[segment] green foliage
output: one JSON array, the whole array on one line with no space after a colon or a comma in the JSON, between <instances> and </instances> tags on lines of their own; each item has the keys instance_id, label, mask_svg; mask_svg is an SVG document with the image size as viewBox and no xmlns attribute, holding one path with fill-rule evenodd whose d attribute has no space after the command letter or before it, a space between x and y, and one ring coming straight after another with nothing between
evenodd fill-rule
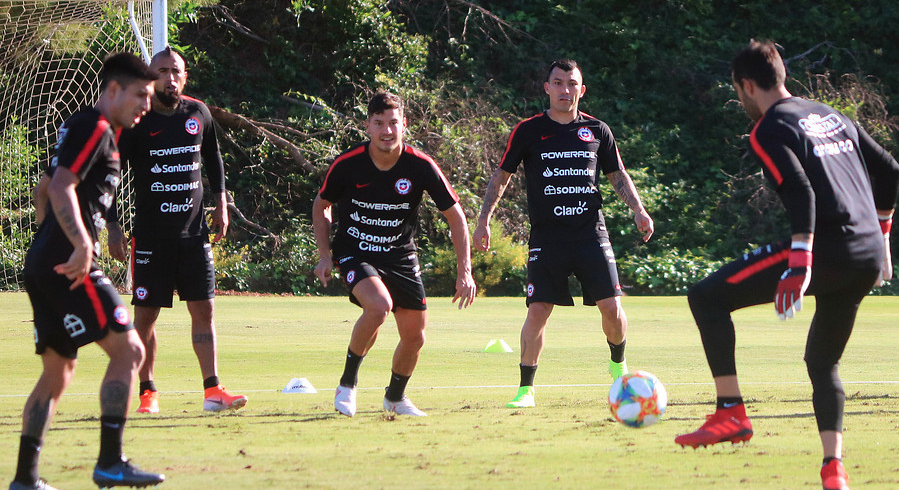
<instances>
[{"instance_id":1,"label":"green foliage","mask_svg":"<svg viewBox=\"0 0 899 490\"><path fill-rule=\"evenodd\" d=\"M619 260L618 265L622 283L629 294L652 295L682 295L686 293L690 286L703 279L722 265L722 261L713 259L690 251L682 252L673 248L662 253L649 256L639 256L631 257L624 261Z\"/></svg>"},{"instance_id":2,"label":"green foliage","mask_svg":"<svg viewBox=\"0 0 899 490\"><path fill-rule=\"evenodd\" d=\"M27 140L27 128L13 119L0 135L0 281L0 290L18 289L18 284L13 283L23 265L25 256L33 231L30 225L33 221L34 209L32 205L31 191L36 182L32 175L40 156L40 150Z\"/></svg>"},{"instance_id":3,"label":"green foliage","mask_svg":"<svg viewBox=\"0 0 899 490\"><path fill-rule=\"evenodd\" d=\"M472 273L480 295L491 296L522 296L525 290L528 249L526 244L517 242L507 235L503 235L501 224L494 220L491 224L491 248L486 252L471 250ZM452 296L455 292L457 261L455 250L450 244L421 252L421 259L423 280L429 295L442 296Z\"/></svg>"},{"instance_id":4,"label":"green foliage","mask_svg":"<svg viewBox=\"0 0 899 490\"><path fill-rule=\"evenodd\" d=\"M638 2L588 0L449 2L434 0L377 2L373 0L223 0L217 4L187 0L175 14L180 27L176 41L186 48L192 72L188 91L218 105L263 121L277 120L302 134L297 144L316 170L308 173L265 139L232 133L222 142L230 186L239 207L276 233L311 234L294 223L308 219L311 203L328 165L338 153L367 137L361 129L365 103L374 90L387 87L407 99L408 141L434 156L456 189L469 220L478 213L484 188L503 152L508 134L516 122L546 108L543 80L548 61L567 55L582 65L587 90L580 109L606 121L613 130L623 158L657 227L652 241L642 244L631 214L608 185L601 184L612 241L624 277L636 293L682 292L692 276L753 246L785 238L789 234L782 206L762 177L756 162L744 157L751 123L735 99L730 82L730 57L752 37L771 38L780 44L792 78L787 87L795 94L828 102L858 119L889 151L899 150L895 137L899 70L899 52L884 44L899 16L899 4L883 0L857 5L831 1L723 5L703 0L653 2L652 9ZM515 176L495 215L505 234L517 243L527 240L526 199L520 176ZM417 239L428 262L455 260L441 214L425 206ZM250 247L246 267L265 270L253 260L269 260L251 234L237 232L234 248ZM434 279L433 288L444 295L447 279Z\"/></svg>"},{"instance_id":5,"label":"green foliage","mask_svg":"<svg viewBox=\"0 0 899 490\"><path fill-rule=\"evenodd\" d=\"M282 235L282 240L275 248L269 243L259 241L251 244L237 245L229 241L220 242L214 249L218 289L280 294L285 293L301 295L319 293L322 289L312 272L319 259L313 237L302 228L311 226L301 224ZM330 289L337 289L336 285Z\"/></svg>"}]
</instances>

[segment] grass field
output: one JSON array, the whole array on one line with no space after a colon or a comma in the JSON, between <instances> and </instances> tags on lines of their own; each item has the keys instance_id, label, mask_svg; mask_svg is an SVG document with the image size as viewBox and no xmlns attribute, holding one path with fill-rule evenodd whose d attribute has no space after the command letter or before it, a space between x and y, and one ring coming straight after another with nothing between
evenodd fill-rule
<instances>
[{"instance_id":1,"label":"grass field","mask_svg":"<svg viewBox=\"0 0 899 490\"><path fill-rule=\"evenodd\" d=\"M476 489L618 489L681 488L706 489L782 489L821 488L818 473L821 455L802 355L813 299L795 321L778 322L770 305L737 312L737 363L756 434L749 444L684 451L672 441L676 435L696 429L713 409L713 385L685 298L627 297L624 301L630 324L627 355L630 368L652 371L667 385L670 401L663 423L644 429L630 429L613 422L604 399L611 381L605 371L608 355L595 307L557 308L551 320L537 378L537 408L528 410L505 409L504 404L515 394L518 380L518 333L526 311L521 298L479 298L469 310L458 312L446 298L430 298L428 341L407 393L429 418L388 417L380 409L397 335L391 318L361 368L357 416L349 420L333 412L333 391L342 370L350 329L359 311L344 298L220 297L216 300L220 375L229 390L249 395L249 405L238 412L218 415L202 412L202 382L189 339L187 313L182 304L162 313L158 327L161 348L156 375L163 412L154 416L132 414L126 431L125 451L142 467L167 473L162 489L233 488L237 489L354 488ZM844 459L854 489L899 489L899 298L873 296L865 301L840 370L847 392ZM59 489L94 489L90 476L98 450L98 386L107 361L98 347L82 348L76 379L62 401L42 451L42 476ZM40 362L33 352L30 304L23 293L1 293L0 302L0 484L13 478L23 404L39 374ZM305 377L320 391L316 394L281 394L281 390L292 377ZM510 355L481 352L490 339L504 339L515 349Z\"/></svg>"}]
</instances>

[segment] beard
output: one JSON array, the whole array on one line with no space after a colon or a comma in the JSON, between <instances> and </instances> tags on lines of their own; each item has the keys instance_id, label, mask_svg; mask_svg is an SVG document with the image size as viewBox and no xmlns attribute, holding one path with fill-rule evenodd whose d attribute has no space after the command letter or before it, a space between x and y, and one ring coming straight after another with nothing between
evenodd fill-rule
<instances>
[{"instance_id":1,"label":"beard","mask_svg":"<svg viewBox=\"0 0 899 490\"><path fill-rule=\"evenodd\" d=\"M165 91L161 91L156 93L157 99L164 105L168 107L175 107L180 101L180 93L176 92L172 93L169 93Z\"/></svg>"}]
</instances>

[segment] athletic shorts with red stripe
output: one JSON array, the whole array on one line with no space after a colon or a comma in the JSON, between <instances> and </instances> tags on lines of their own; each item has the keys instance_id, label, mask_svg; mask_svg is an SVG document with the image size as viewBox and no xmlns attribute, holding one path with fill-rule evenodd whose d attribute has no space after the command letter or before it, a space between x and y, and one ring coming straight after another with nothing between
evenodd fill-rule
<instances>
[{"instance_id":1,"label":"athletic shorts with red stripe","mask_svg":"<svg viewBox=\"0 0 899 490\"><path fill-rule=\"evenodd\" d=\"M736 375L735 358L735 334L730 312L749 306L772 303L780 277L788 267L789 244L779 243L758 248L729 263L691 288L688 295L691 310L699 328L706 354L713 376ZM812 277L805 297L814 296L816 305L807 340L805 358L808 364L832 365L839 361L851 333L859 304L872 288L878 274L876 269L854 268L849 264L838 266L813 262ZM771 313L772 323L778 321L772 306ZM801 316L812 313L803 309Z\"/></svg>"},{"instance_id":2,"label":"athletic shorts with red stripe","mask_svg":"<svg viewBox=\"0 0 899 490\"><path fill-rule=\"evenodd\" d=\"M334 262L340 271L344 282L350 291L349 298L352 303L361 306L357 298L353 295L352 291L359 282L368 277L377 277L381 279L389 292L393 305L393 312L398 307L411 310L422 311L427 310L427 305L424 287L422 282L418 258L415 253L411 253L401 258L384 262L352 255L339 257Z\"/></svg>"},{"instance_id":3,"label":"athletic shorts with red stripe","mask_svg":"<svg viewBox=\"0 0 899 490\"><path fill-rule=\"evenodd\" d=\"M123 332L134 328L127 308L109 279L98 269L93 269L83 284L74 290L69 290L72 281L62 275L53 273L45 274L25 274L24 278L25 286L33 307L35 348L37 354L43 354L49 347L65 358L76 359L80 347L104 338L110 331Z\"/></svg>"}]
</instances>

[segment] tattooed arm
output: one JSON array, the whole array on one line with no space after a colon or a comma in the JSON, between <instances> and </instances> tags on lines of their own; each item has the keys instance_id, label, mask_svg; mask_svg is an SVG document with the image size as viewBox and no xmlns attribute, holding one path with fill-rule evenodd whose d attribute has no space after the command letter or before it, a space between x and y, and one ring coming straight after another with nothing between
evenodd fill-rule
<instances>
[{"instance_id":1,"label":"tattooed arm","mask_svg":"<svg viewBox=\"0 0 899 490\"><path fill-rule=\"evenodd\" d=\"M490 233L489 224L490 218L511 179L512 173L506 171L498 167L491 178L486 191L477 226L473 236L473 241L476 248L484 251L489 250L490 242Z\"/></svg>"},{"instance_id":2,"label":"tattooed arm","mask_svg":"<svg viewBox=\"0 0 899 490\"><path fill-rule=\"evenodd\" d=\"M57 222L74 247L73 251L66 263L55 266L54 270L59 274L64 275L74 282L69 288L73 290L82 284L90 271L93 258L93 242L81 218L80 207L75 190L80 181L79 177L68 169L60 166L55 171L48 188L49 197Z\"/></svg>"},{"instance_id":3,"label":"tattooed arm","mask_svg":"<svg viewBox=\"0 0 899 490\"><path fill-rule=\"evenodd\" d=\"M635 221L638 231L644 234L643 238L644 242L648 241L652 235L654 230L654 225L652 220L644 208L633 182L625 170L621 169L607 174L607 177L618 195L635 214Z\"/></svg>"}]
</instances>

